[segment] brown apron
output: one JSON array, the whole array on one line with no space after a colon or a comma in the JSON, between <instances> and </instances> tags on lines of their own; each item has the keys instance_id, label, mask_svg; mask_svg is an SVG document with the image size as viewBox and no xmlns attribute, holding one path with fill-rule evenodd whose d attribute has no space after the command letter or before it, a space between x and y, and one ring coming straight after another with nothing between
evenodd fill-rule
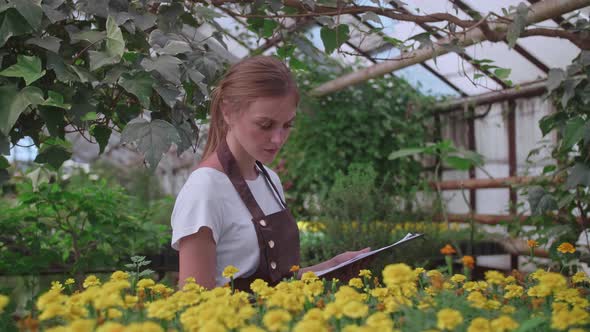
<instances>
[{"instance_id":1,"label":"brown apron","mask_svg":"<svg viewBox=\"0 0 590 332\"><path fill-rule=\"evenodd\" d=\"M262 172L266 182L282 209L275 213L265 215L257 203L241 173L236 160L228 147L226 140L222 140L217 149L217 155L223 169L252 216L252 220L257 236L260 258L258 267L254 274L245 278L237 278L233 281L236 289L250 292L250 284L256 279L263 279L271 285L275 285L283 279L294 275L290 270L292 266L300 264L300 252L299 231L295 219L291 214L263 165L257 160L256 164Z\"/></svg>"}]
</instances>

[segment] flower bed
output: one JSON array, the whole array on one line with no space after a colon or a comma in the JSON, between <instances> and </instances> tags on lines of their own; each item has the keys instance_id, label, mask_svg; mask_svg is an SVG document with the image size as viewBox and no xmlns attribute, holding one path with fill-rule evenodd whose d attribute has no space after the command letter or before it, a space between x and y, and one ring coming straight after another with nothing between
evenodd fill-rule
<instances>
[{"instance_id":1,"label":"flower bed","mask_svg":"<svg viewBox=\"0 0 590 332\"><path fill-rule=\"evenodd\" d=\"M252 294L232 290L231 284L207 291L189 279L182 289L178 291L149 279L139 279L121 271L114 272L108 280L102 281L91 275L86 278L80 291L74 291L74 281L54 282L51 289L38 297L32 314L22 318L16 323L21 330L68 331L224 331L423 331L541 331L584 331L590 323L590 279L582 271L568 277L558 273L539 270L527 276L515 272L508 276L496 271L487 271L485 280L469 281L469 273L451 275L445 271L414 268L404 264L393 264L385 267L379 276L363 269L358 278L353 278L346 285L334 280L320 280L311 272L305 273L300 280L285 280L272 288L260 279L251 284ZM0 295L0 312L4 310L3 322L7 321L7 297ZM229 266L223 274L230 277L237 271Z\"/></svg>"}]
</instances>

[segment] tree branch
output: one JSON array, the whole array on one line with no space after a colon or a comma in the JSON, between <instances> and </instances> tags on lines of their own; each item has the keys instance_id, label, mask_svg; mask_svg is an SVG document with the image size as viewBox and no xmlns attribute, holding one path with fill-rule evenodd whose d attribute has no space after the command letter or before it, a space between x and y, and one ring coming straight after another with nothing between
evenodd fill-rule
<instances>
[{"instance_id":1,"label":"tree branch","mask_svg":"<svg viewBox=\"0 0 590 332\"><path fill-rule=\"evenodd\" d=\"M569 40L570 41L580 48L584 50L590 50L590 37L586 36L582 33L577 33L565 30L552 29L544 28L532 28L526 30L520 34L520 37L539 36L555 37Z\"/></svg>"}]
</instances>

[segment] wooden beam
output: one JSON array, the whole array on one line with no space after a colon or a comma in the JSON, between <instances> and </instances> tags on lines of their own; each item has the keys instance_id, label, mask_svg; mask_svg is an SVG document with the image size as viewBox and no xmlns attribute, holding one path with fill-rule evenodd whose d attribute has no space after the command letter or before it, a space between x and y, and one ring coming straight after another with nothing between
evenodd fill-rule
<instances>
[{"instance_id":1,"label":"wooden beam","mask_svg":"<svg viewBox=\"0 0 590 332\"><path fill-rule=\"evenodd\" d=\"M495 91L473 96L451 100L447 102L438 103L434 108L439 113L445 113L462 110L466 106L475 106L516 99L520 98L524 98L542 95L546 90L547 80L539 80L523 85L500 91Z\"/></svg>"},{"instance_id":2,"label":"wooden beam","mask_svg":"<svg viewBox=\"0 0 590 332\"><path fill-rule=\"evenodd\" d=\"M538 178L535 177L525 177L513 176L515 177L510 177L490 179L476 179L454 180L448 180L439 182L440 189L443 190L481 189L500 188L510 188L515 185L527 184ZM431 188L436 188L436 183L430 183Z\"/></svg>"},{"instance_id":3,"label":"wooden beam","mask_svg":"<svg viewBox=\"0 0 590 332\"><path fill-rule=\"evenodd\" d=\"M450 50L443 45L452 43L451 39L446 39L434 45L432 48L425 48L406 53L390 60L382 62L353 73L342 76L334 80L327 82L312 90L312 94L318 96L322 96L368 80L372 78L379 77L396 70L420 63L430 59L436 54L438 56L448 53ZM590 0L547 0L529 6L526 24L528 25L540 22L590 5ZM465 47L482 42L487 39L484 34L480 29L472 29L459 37L459 44ZM490 24L491 31L503 32L507 30L509 25L505 23Z\"/></svg>"}]
</instances>

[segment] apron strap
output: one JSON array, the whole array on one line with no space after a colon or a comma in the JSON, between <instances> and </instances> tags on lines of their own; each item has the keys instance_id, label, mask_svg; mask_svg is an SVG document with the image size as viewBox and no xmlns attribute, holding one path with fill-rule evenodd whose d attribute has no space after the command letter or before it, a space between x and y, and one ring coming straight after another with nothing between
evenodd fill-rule
<instances>
[{"instance_id":1,"label":"apron strap","mask_svg":"<svg viewBox=\"0 0 590 332\"><path fill-rule=\"evenodd\" d=\"M272 181L270 175L264 166L260 161L256 161L256 164L263 174L267 183L272 188L270 188L273 193L279 204L283 209L287 209L287 205L280 194L280 193L275 185Z\"/></svg>"},{"instance_id":2,"label":"apron strap","mask_svg":"<svg viewBox=\"0 0 590 332\"><path fill-rule=\"evenodd\" d=\"M217 149L218 158L223 169L242 200L251 214L254 220L258 220L263 219L265 215L255 199L250 189L242 175L235 159L229 148L225 139L223 139Z\"/></svg>"}]
</instances>

